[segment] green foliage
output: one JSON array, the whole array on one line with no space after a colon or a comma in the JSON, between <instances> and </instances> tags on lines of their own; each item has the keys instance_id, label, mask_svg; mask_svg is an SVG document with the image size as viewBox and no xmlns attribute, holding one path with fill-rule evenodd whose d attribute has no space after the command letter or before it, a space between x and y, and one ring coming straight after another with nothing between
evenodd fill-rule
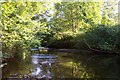
<instances>
[{"instance_id":1,"label":"green foliage","mask_svg":"<svg viewBox=\"0 0 120 80\"><path fill-rule=\"evenodd\" d=\"M0 55L0 58L4 58L2 59L7 58L11 57L12 56L7 53L3 53L1 57Z\"/></svg>"},{"instance_id":2,"label":"green foliage","mask_svg":"<svg viewBox=\"0 0 120 80\"><path fill-rule=\"evenodd\" d=\"M116 25L115 22L116 21L114 18L115 14L113 11L115 8L115 2L111 3L106 2L104 3L100 2L102 3L86 2L88 3L80 2L63 2L55 4L55 14L52 19L51 22L51 30L52 28L55 32L56 30L56 36L52 37L55 38L50 40L52 40L49 46L51 46L55 48L70 48L84 49L88 49L86 43L85 45L84 39L86 39L88 43L91 47L91 48L100 50L104 51L113 52L119 52L119 40L117 36L119 36L119 31L118 26L120 25ZM65 35L64 37L64 33L68 33ZM73 37L72 39L68 37ZM68 46L65 47L65 45L69 45ZM70 46L71 43L72 46ZM112 14L114 15L109 15ZM64 46L62 46L63 44ZM102 5L104 6L101 6ZM74 35L71 35L72 34ZM71 41L73 42L70 42Z\"/></svg>"},{"instance_id":3,"label":"green foliage","mask_svg":"<svg viewBox=\"0 0 120 80\"><path fill-rule=\"evenodd\" d=\"M56 3L55 6L55 10L56 10L53 17L51 21L51 25L53 28L54 29L60 32L61 30L61 32L66 31L71 31L76 32L80 30L78 29L81 29L86 28L86 29L90 27L91 25L98 24L101 18L100 13L100 8L101 10L100 5L101 3L90 2L84 3L86 2L62 2L60 3Z\"/></svg>"},{"instance_id":4,"label":"green foliage","mask_svg":"<svg viewBox=\"0 0 120 80\"><path fill-rule=\"evenodd\" d=\"M54 41L53 38L51 42L49 42L48 47L57 48L67 48L72 49L74 45L74 38L73 40L74 37L70 35L65 35L60 39L55 38L57 39L54 38ZM63 45L64 45L64 46L63 47Z\"/></svg>"},{"instance_id":5,"label":"green foliage","mask_svg":"<svg viewBox=\"0 0 120 80\"><path fill-rule=\"evenodd\" d=\"M118 47L119 43L117 42L119 42L118 35L119 33L118 26L111 26L113 27L107 26L99 26L94 28L93 28L87 31L86 34L86 39L89 44L92 48L100 49L101 50L105 50L109 51L116 52L118 51Z\"/></svg>"},{"instance_id":6,"label":"green foliage","mask_svg":"<svg viewBox=\"0 0 120 80\"><path fill-rule=\"evenodd\" d=\"M91 47L95 49L112 51L114 52L119 51L119 38L115 36L119 36L119 32L115 26L114 27L115 23L116 20L114 20L115 14L113 14L114 4L115 3L110 3L110 5L105 3L99 2L64 2L54 3L54 6L50 7L50 3L38 2L2 2L1 5L0 15L1 19L0 23L2 30L2 42L3 52L11 53L16 54L18 50L20 52L24 50L24 49L28 49L32 47L44 46L63 48L71 48L84 49L88 49L86 45L85 44L84 39L87 39L86 40Z\"/></svg>"},{"instance_id":7,"label":"green foliage","mask_svg":"<svg viewBox=\"0 0 120 80\"><path fill-rule=\"evenodd\" d=\"M34 35L39 31L44 32L44 29L42 29L41 30L40 25L43 26L45 26L46 23L43 21L40 23L39 23L36 21L32 20L32 17L37 14L39 14L39 11L42 15L45 12L46 8L41 5L44 3L38 2L40 3L34 2L2 2L4 3L0 3L2 6L2 7L0 12L2 13L1 16L1 21L2 33L2 37L3 51L8 52L6 53L11 53L11 51L15 53L17 52L15 51L19 52L16 50L21 49L18 51L22 52L21 51L26 48L35 47L40 44L41 39L39 39Z\"/></svg>"}]
</instances>

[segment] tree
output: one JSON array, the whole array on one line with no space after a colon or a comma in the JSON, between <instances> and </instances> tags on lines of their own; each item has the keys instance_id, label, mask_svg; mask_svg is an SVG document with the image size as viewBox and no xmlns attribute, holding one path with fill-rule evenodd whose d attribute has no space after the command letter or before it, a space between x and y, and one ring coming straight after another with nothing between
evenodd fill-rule
<instances>
[{"instance_id":1,"label":"tree","mask_svg":"<svg viewBox=\"0 0 120 80\"><path fill-rule=\"evenodd\" d=\"M37 44L38 45L40 45L40 41L41 39L36 38L35 35L38 31L41 31L41 33L43 29L39 27L44 26L46 25L45 21L44 21L40 23L38 23L38 22L31 19L34 15L40 13L42 14L47 9L41 5L44 3L38 2L40 3L34 2L3 2L1 3L2 7L0 12L3 14L0 15L1 19L1 20L0 24L1 22L2 32L2 37L3 51L11 53L10 50L12 51L22 48L27 48L31 46L31 45L35 46ZM35 42L35 45L34 44Z\"/></svg>"},{"instance_id":2,"label":"tree","mask_svg":"<svg viewBox=\"0 0 120 80\"><path fill-rule=\"evenodd\" d=\"M55 11L56 9L55 15L54 15L52 20L51 21L51 25L53 28L57 28L57 30L62 30L64 31L69 30L73 30L71 31L76 32L76 30L82 26L82 27L86 27L82 25L84 24L85 25L89 25L88 27L94 24L98 24L99 23L101 19L100 12L101 6L100 8L100 3L90 2L84 3L86 2L62 2L60 3L56 3L55 6Z\"/></svg>"}]
</instances>

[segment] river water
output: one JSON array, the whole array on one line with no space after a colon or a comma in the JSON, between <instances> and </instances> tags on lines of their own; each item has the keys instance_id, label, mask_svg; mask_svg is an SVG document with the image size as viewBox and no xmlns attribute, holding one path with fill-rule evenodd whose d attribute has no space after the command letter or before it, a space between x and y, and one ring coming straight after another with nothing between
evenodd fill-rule
<instances>
[{"instance_id":1,"label":"river water","mask_svg":"<svg viewBox=\"0 0 120 80\"><path fill-rule=\"evenodd\" d=\"M118 56L114 55L98 54L83 52L71 52L73 53L67 52L63 52L56 51L52 52L44 53L46 54L51 54L59 57L56 59L59 61L53 64L52 63L51 71L53 74L54 75L53 78L111 78L109 79L114 78L112 79L120 78L120 71L119 69L120 65L118 64L119 62ZM26 58L22 59L18 56L17 56L11 61L9 61L7 66L5 66L2 70L2 74L3 78L7 78L14 74L18 73L24 75L28 74L33 72L34 68L34 66L31 61L31 55L35 54L37 53L33 53L29 55Z\"/></svg>"}]
</instances>

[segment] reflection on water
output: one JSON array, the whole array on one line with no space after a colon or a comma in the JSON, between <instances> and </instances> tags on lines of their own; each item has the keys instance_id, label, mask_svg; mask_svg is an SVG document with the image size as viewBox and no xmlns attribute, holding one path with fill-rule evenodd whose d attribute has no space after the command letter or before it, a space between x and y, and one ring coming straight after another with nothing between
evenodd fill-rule
<instances>
[{"instance_id":1,"label":"reflection on water","mask_svg":"<svg viewBox=\"0 0 120 80\"><path fill-rule=\"evenodd\" d=\"M34 72L32 72L32 76L34 76L38 78L39 77L39 78L49 78L49 79L52 78L52 72L51 71L52 64L56 63L57 62L57 59L56 60L57 56L51 55L50 54L35 54L31 56L32 57L32 62L34 66ZM43 67L46 66L46 71L44 69ZM45 73L44 75L43 73ZM46 73L45 72L46 72Z\"/></svg>"},{"instance_id":2,"label":"reflection on water","mask_svg":"<svg viewBox=\"0 0 120 80\"><path fill-rule=\"evenodd\" d=\"M96 77L101 78L120 78L119 76L120 72L118 69L119 67L118 62L119 64L118 56L112 55L99 55L88 53L71 53L55 52L50 52L48 53L56 56L58 56L58 60L60 61L51 66L51 71L54 75L54 78L92 78ZM25 74L32 73L34 71L34 67L31 62L31 58L32 57L28 56L29 57L23 60L21 60L16 57L16 58L13 62L9 62L7 66L4 68L3 69L3 77L11 77L9 76L16 73Z\"/></svg>"}]
</instances>

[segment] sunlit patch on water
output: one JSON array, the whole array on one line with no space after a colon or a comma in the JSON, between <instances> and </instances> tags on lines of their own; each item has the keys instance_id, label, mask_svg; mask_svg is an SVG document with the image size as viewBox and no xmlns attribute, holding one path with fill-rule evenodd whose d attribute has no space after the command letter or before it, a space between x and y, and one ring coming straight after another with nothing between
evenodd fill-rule
<instances>
[{"instance_id":1,"label":"sunlit patch on water","mask_svg":"<svg viewBox=\"0 0 120 80\"><path fill-rule=\"evenodd\" d=\"M58 57L48 54L35 54L31 56L32 58L32 62L34 66L34 73L33 71L31 76L33 76L43 78L44 77L48 78L52 78L52 74L51 69L52 66L51 65L55 63L57 61L56 58ZM46 67L46 72L44 75L45 70L43 68L44 64Z\"/></svg>"}]
</instances>

